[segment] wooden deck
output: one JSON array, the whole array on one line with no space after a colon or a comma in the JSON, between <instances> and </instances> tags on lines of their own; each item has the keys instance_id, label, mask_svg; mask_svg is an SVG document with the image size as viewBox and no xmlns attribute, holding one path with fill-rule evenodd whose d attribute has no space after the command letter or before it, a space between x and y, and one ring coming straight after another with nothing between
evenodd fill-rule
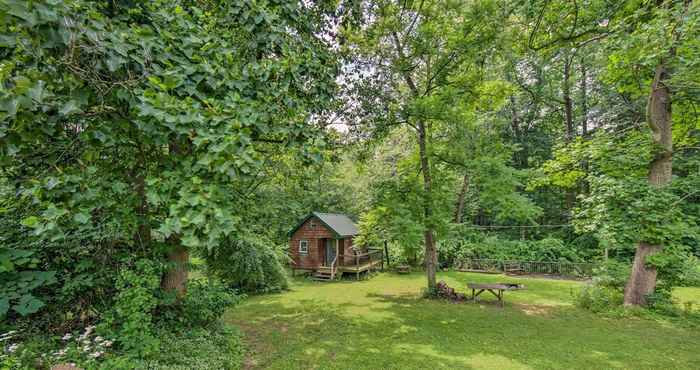
<instances>
[{"instance_id":1,"label":"wooden deck","mask_svg":"<svg viewBox=\"0 0 700 370\"><path fill-rule=\"evenodd\" d=\"M340 261L334 260L332 266L323 266L300 268L296 268L292 265L292 273L294 276L297 270L311 272L316 280L322 280L326 281L338 279L344 274L355 274L356 279L359 280L362 273L369 273L375 270L384 269L384 256L382 250L374 250L370 249L367 253L344 256L342 256Z\"/></svg>"},{"instance_id":2,"label":"wooden deck","mask_svg":"<svg viewBox=\"0 0 700 370\"><path fill-rule=\"evenodd\" d=\"M382 261L371 261L364 264L359 265L341 266L337 266L337 271L342 272L348 272L357 273L367 271L376 267L382 265Z\"/></svg>"}]
</instances>

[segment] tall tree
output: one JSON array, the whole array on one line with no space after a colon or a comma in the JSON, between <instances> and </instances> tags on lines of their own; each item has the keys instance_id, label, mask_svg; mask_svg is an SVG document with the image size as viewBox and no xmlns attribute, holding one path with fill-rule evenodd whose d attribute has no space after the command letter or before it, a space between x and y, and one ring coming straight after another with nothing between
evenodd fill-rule
<instances>
[{"instance_id":1,"label":"tall tree","mask_svg":"<svg viewBox=\"0 0 700 370\"><path fill-rule=\"evenodd\" d=\"M143 256L168 259L170 267L163 276L162 287L181 296L186 288L188 252L195 250L204 255L245 230L244 194L261 180L261 168L282 153L291 153L312 160L323 143L321 129L310 118L325 109L335 90L336 58L326 40L326 15L332 16L333 5L324 1L305 4L293 1L266 2L188 1L2 1L0 5L2 90L0 94L0 149L3 174L11 180L18 193L32 198L44 211L26 221L40 234L50 235L52 243L78 231L92 235L99 230L110 229L110 235L94 242L119 251L137 251Z\"/></svg>"},{"instance_id":2,"label":"tall tree","mask_svg":"<svg viewBox=\"0 0 700 370\"><path fill-rule=\"evenodd\" d=\"M349 50L356 55L352 63L364 73L372 75L373 86L362 91L357 100L377 102L386 108L378 112L372 110L373 118L369 125L381 134L387 126L404 125L412 129L415 135L422 186L421 201L425 267L428 288L433 291L436 286L435 274L437 269L436 230L437 222L434 194L435 170L433 141L437 130L447 121L445 117L467 107L472 108L469 104L479 92L482 83L478 69L492 52L500 21L504 14L496 1L471 2L465 1L381 1L364 3L366 22L354 36L355 30L348 31ZM360 103L361 108L372 105Z\"/></svg>"},{"instance_id":3,"label":"tall tree","mask_svg":"<svg viewBox=\"0 0 700 370\"><path fill-rule=\"evenodd\" d=\"M649 9L657 19L654 25L671 30L668 34L668 38L662 50L656 57L658 61L655 67L647 104L646 119L650 129L655 151L653 158L649 165L648 182L653 188L662 189L670 184L672 176L673 140L673 125L672 108L673 98L671 90L672 66L676 57L676 49L682 36L680 28L689 10L690 1L685 1L681 3L658 1L655 9ZM637 245L630 277L625 288L624 304L628 306L646 304L648 295L654 292L657 280L657 270L654 265L648 263L648 258L660 252L663 246L646 240L640 240Z\"/></svg>"}]
</instances>

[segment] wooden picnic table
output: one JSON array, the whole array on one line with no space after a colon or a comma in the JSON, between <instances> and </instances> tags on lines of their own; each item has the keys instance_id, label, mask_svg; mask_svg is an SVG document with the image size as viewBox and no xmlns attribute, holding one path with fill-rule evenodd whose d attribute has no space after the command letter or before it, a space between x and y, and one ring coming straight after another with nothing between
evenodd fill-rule
<instances>
[{"instance_id":1,"label":"wooden picnic table","mask_svg":"<svg viewBox=\"0 0 700 370\"><path fill-rule=\"evenodd\" d=\"M503 297L504 291L511 290L518 290L525 289L525 286L521 284L507 283L493 283L489 284L479 283L467 283L467 287L472 290L472 295L471 299L476 300L479 295L485 291L488 291L492 294L497 298L500 305L503 306Z\"/></svg>"}]
</instances>

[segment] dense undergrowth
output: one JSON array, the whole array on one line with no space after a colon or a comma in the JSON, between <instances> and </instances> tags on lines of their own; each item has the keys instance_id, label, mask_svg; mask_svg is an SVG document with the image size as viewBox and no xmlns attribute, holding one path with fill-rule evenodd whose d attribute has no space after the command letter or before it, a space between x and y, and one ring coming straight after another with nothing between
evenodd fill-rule
<instances>
[{"instance_id":1,"label":"dense undergrowth","mask_svg":"<svg viewBox=\"0 0 700 370\"><path fill-rule=\"evenodd\" d=\"M5 348L1 363L3 369L19 369L48 368L57 364L72 363L86 369L182 368L221 369L237 368L241 358L242 344L235 328L224 326L219 319L226 309L238 303L244 296L213 279L198 278L190 281L186 295L180 299L161 294L159 267L150 260L138 260L133 263L133 268L122 270L116 282L116 292L110 306L84 322L92 324L85 326L76 326L64 331L54 330L46 332L33 320L17 320L4 336Z\"/></svg>"},{"instance_id":2,"label":"dense undergrowth","mask_svg":"<svg viewBox=\"0 0 700 370\"><path fill-rule=\"evenodd\" d=\"M615 316L646 315L657 315L682 319L687 319L700 325L700 302L692 301L680 302L672 296L672 291L680 286L689 286L696 287L700 286L700 267L695 263L691 263L679 269L678 274L661 274L655 292L648 296L648 307L623 307L624 290L629 276L630 266L627 264L611 260L601 264L595 269L593 278L580 289L573 292L574 300L577 306L596 313Z\"/></svg>"}]
</instances>

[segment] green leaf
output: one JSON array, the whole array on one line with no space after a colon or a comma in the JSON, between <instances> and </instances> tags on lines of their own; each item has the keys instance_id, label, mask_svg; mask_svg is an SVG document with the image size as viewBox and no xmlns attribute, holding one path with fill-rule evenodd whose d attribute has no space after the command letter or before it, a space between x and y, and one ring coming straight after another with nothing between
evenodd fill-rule
<instances>
[{"instance_id":1,"label":"green leaf","mask_svg":"<svg viewBox=\"0 0 700 370\"><path fill-rule=\"evenodd\" d=\"M9 299L5 298L0 298L0 317L4 317L8 311L9 309Z\"/></svg>"},{"instance_id":2,"label":"green leaf","mask_svg":"<svg viewBox=\"0 0 700 370\"><path fill-rule=\"evenodd\" d=\"M110 54L108 58L106 59L106 63L107 67L110 72L113 72L119 69L119 68L125 61L125 59L120 56L116 54Z\"/></svg>"},{"instance_id":3,"label":"green leaf","mask_svg":"<svg viewBox=\"0 0 700 370\"><path fill-rule=\"evenodd\" d=\"M22 225L32 228L36 226L38 224L39 220L39 218L35 216L30 216L22 220Z\"/></svg>"},{"instance_id":4,"label":"green leaf","mask_svg":"<svg viewBox=\"0 0 700 370\"><path fill-rule=\"evenodd\" d=\"M58 112L62 115L67 116L72 114L81 112L81 110L79 107L77 102L73 100L70 100L64 104Z\"/></svg>"},{"instance_id":5,"label":"green leaf","mask_svg":"<svg viewBox=\"0 0 700 370\"><path fill-rule=\"evenodd\" d=\"M187 236L182 239L182 244L188 247L195 247L199 245L200 243L199 239L194 235L189 235L191 236Z\"/></svg>"},{"instance_id":6,"label":"green leaf","mask_svg":"<svg viewBox=\"0 0 700 370\"><path fill-rule=\"evenodd\" d=\"M26 316L30 314L35 313L42 307L45 305L44 303L35 297L29 294L22 296L17 304L12 307L14 311L15 311L21 315Z\"/></svg>"},{"instance_id":7,"label":"green leaf","mask_svg":"<svg viewBox=\"0 0 700 370\"><path fill-rule=\"evenodd\" d=\"M74 215L73 220L78 223L83 224L84 224L88 223L90 219L90 215L84 212L79 212Z\"/></svg>"}]
</instances>

